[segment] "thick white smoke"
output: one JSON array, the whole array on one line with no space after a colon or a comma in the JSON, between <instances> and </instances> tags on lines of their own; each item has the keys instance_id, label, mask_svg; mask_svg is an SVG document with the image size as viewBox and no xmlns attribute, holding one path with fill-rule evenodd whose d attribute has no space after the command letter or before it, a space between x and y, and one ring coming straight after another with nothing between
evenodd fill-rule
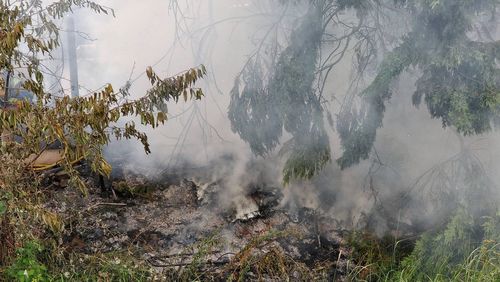
<instances>
[{"instance_id":1,"label":"thick white smoke","mask_svg":"<svg viewBox=\"0 0 500 282\"><path fill-rule=\"evenodd\" d=\"M247 145L232 131L227 115L229 92L237 75L256 47L255 36L271 23L268 16L259 14L259 7L274 1L226 0L171 1L161 0L138 1L126 0L98 1L114 9L117 17L95 15L87 12L77 11L77 29L90 35L93 40L80 39L79 53L80 83L86 89L96 89L109 82L118 88L132 78L132 94L139 96L145 92L149 85L143 73L147 66L153 66L159 75L170 76L194 66L205 64L209 71L206 82L200 84L206 94L202 101L173 104L169 105L169 120L164 127L148 132L153 154L146 157L138 143L120 141L110 146L108 154L140 172L152 174L164 171L185 163L205 168L224 155L235 156L228 166L221 165L214 179L224 178L228 199L220 199L229 202L244 192L247 184L261 180L279 184L281 175L275 160L266 162L252 155ZM410 103L414 85L410 73L396 87L394 98L388 106L383 128L378 133L375 148L378 164L375 168L369 160L342 172L333 163L316 180L294 183L284 189L286 205L292 207L303 206L321 209L332 214L346 225L353 225L369 212L375 201L389 198L398 193L404 193L421 174L434 165L451 157L461 149L459 140L451 129L443 129L439 120L432 120L426 109L417 109ZM491 176L499 184L500 178L496 172L499 168L500 148L497 134L464 139L480 157ZM338 110L337 101L342 99L350 85L351 62L349 55L355 54L349 49L345 60L333 70L332 79L327 85L332 111ZM330 130L334 158L339 157L340 147L335 131ZM263 177L261 171L268 171L267 176Z\"/></svg>"}]
</instances>

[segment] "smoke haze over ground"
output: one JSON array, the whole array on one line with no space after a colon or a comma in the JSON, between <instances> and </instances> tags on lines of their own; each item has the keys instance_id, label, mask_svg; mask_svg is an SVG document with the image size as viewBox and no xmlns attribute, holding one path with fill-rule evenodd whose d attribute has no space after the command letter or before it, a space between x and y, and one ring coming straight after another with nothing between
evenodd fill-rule
<instances>
[{"instance_id":1,"label":"smoke haze over ground","mask_svg":"<svg viewBox=\"0 0 500 282\"><path fill-rule=\"evenodd\" d=\"M203 181L221 181L226 191L220 202L226 202L245 194L249 184L260 182L270 185L280 185L282 177L280 158L274 153L265 159L253 155L248 145L232 132L227 112L234 80L258 45L257 37L271 25L283 8L272 10L265 7L281 7L272 1L229 0L172 2L159 0L143 1L99 1L114 9L117 17L92 15L79 11L76 15L77 29L88 34L92 40L79 39L79 58L80 84L88 89L97 89L107 83L112 83L116 89L128 81L132 81L131 94L139 96L145 92L149 83L143 72L151 64L159 75L169 76L202 63L207 66L209 74L201 85L206 95L202 101L169 104L169 121L157 130L147 130L153 153L149 156L145 155L139 143L120 141L109 146L108 155L125 167L153 177L179 167L188 166L210 171L211 176ZM284 188L284 206L291 209L302 207L318 208L324 212L334 214L343 227L356 227L377 201L388 201L397 195L406 193L422 174L437 164L444 162L460 152L462 142L452 128L443 128L440 120L431 118L425 107L414 108L411 97L415 89L413 73L406 73L395 86L394 97L388 105L382 127L378 132L373 155L361 164L342 171L333 161L315 179L308 181L297 181ZM500 167L500 138L496 133L463 138L463 145L477 155L495 184L500 183L500 177L496 172ZM349 49L344 59L333 71L325 95L334 114L339 110L339 101L354 90L349 86L353 67L351 61L354 51ZM329 129L333 159L339 158L341 150L336 130ZM301 8L286 10L288 21L305 15ZM355 16L347 14L346 18Z\"/></svg>"},{"instance_id":2,"label":"smoke haze over ground","mask_svg":"<svg viewBox=\"0 0 500 282\"><path fill-rule=\"evenodd\" d=\"M0 133L0 281L226 281L498 281L500 270L500 62L499 0L65 0L0 0Z\"/></svg>"}]
</instances>

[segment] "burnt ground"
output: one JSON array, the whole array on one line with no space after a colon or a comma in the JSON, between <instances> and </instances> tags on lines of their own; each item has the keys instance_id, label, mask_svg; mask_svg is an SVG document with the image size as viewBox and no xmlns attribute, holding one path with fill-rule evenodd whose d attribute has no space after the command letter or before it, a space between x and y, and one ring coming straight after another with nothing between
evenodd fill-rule
<instances>
[{"instance_id":1,"label":"burnt ground","mask_svg":"<svg viewBox=\"0 0 500 282\"><path fill-rule=\"evenodd\" d=\"M333 281L346 279L349 251L342 239L341 233L336 230L332 219L312 209L303 208L292 212L282 208L280 204L282 196L278 187L253 187L243 199L249 203L221 204L220 199L225 190L216 183L203 183L172 175L151 181L137 175L119 175L106 184L113 187L114 192L103 193L94 180L89 178L89 196L83 197L77 189L61 188L53 190L46 207L65 216L68 222L63 242L67 251L89 254L99 254L127 250L136 258L148 264L160 274L191 265L204 243L215 237L217 242L203 256L201 264L206 277L226 279L231 272L242 271L244 262L251 265L246 269L245 279L258 280L266 277L273 282L273 265L258 266L260 256L268 264L271 255L275 255L283 265L293 265L287 279L298 281L312 279Z\"/></svg>"}]
</instances>

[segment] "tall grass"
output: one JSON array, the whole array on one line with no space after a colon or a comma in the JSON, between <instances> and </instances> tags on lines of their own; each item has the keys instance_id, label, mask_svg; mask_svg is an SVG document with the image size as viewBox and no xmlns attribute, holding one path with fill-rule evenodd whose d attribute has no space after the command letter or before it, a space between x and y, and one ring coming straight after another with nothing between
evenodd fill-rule
<instances>
[{"instance_id":1,"label":"tall grass","mask_svg":"<svg viewBox=\"0 0 500 282\"><path fill-rule=\"evenodd\" d=\"M365 249L355 249L354 259L359 264L352 268L350 274L350 279L354 281L455 281L474 282L478 281L493 282L500 282L500 215L480 219L471 217L466 211L459 210L444 230L425 233L417 242L412 252L401 260L395 259L390 259L391 254L386 250L380 249L380 242L357 243L365 245ZM392 254L393 258L397 258L398 254ZM394 253L399 250L394 246ZM366 240L358 237L360 241Z\"/></svg>"}]
</instances>

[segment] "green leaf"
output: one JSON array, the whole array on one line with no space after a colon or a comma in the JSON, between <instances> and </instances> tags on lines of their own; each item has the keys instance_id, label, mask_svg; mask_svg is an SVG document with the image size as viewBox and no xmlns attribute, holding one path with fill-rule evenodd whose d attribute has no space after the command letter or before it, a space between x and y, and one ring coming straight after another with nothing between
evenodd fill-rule
<instances>
[{"instance_id":1,"label":"green leaf","mask_svg":"<svg viewBox=\"0 0 500 282\"><path fill-rule=\"evenodd\" d=\"M4 214L5 213L7 209L6 205L4 201L0 201L0 216Z\"/></svg>"}]
</instances>

